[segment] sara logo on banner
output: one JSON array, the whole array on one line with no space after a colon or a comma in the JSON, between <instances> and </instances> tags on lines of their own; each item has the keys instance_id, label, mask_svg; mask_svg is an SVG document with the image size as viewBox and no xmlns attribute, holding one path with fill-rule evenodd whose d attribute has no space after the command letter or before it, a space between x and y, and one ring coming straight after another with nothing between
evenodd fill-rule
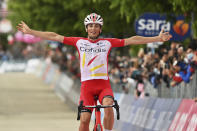
<instances>
[{"instance_id":1,"label":"sara logo on banner","mask_svg":"<svg viewBox=\"0 0 197 131\"><path fill-rule=\"evenodd\" d=\"M154 13L145 13L135 21L135 30L137 35L146 36L154 36L158 35L162 28L166 31L171 33L172 34L173 38L170 39L173 41L183 41L185 38L190 37L191 31L191 25L185 22L183 16L180 16L176 17L176 22L174 23L170 22L166 20L166 17L167 16Z\"/></svg>"}]
</instances>

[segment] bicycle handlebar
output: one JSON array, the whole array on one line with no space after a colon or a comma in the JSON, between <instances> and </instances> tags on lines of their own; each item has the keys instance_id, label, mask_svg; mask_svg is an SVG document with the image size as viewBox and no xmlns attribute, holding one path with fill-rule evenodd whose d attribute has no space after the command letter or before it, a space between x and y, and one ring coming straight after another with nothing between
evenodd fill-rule
<instances>
[{"instance_id":1,"label":"bicycle handlebar","mask_svg":"<svg viewBox=\"0 0 197 131\"><path fill-rule=\"evenodd\" d=\"M83 109L83 101L81 101L79 106L78 107L78 111L77 120L81 120L80 119L81 110Z\"/></svg>"},{"instance_id":2,"label":"bicycle handlebar","mask_svg":"<svg viewBox=\"0 0 197 131\"><path fill-rule=\"evenodd\" d=\"M103 108L107 108L114 107L116 110L117 116L117 120L121 119L120 118L119 106L117 101L115 99L114 101L114 105L106 105L108 106L102 105L88 106L83 106L83 101L81 101L79 106L78 107L78 113L77 120L80 120L80 115L82 109L83 111L84 107L87 108L94 108L98 109Z\"/></svg>"},{"instance_id":3,"label":"bicycle handlebar","mask_svg":"<svg viewBox=\"0 0 197 131\"><path fill-rule=\"evenodd\" d=\"M102 106L104 105L97 105L95 106L84 106L82 107L91 108L105 108L114 107L114 105Z\"/></svg>"}]
</instances>

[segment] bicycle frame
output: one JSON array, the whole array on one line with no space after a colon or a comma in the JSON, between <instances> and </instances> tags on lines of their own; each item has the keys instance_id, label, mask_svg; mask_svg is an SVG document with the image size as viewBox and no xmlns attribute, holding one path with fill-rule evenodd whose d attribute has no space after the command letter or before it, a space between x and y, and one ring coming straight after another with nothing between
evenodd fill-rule
<instances>
[{"instance_id":1,"label":"bicycle frame","mask_svg":"<svg viewBox=\"0 0 197 131\"><path fill-rule=\"evenodd\" d=\"M114 107L116 110L117 116L117 120L118 120L120 119L119 106L116 100L114 100L114 105L105 106L101 105L98 105L97 102L98 98L95 98L95 106L83 106L83 101L81 101L79 106L78 107L78 115L77 120L80 120L80 116L81 112L84 108L94 108L95 110L95 123L93 131L103 131L103 127L101 123L101 113L100 109L103 108L107 108Z\"/></svg>"},{"instance_id":2,"label":"bicycle frame","mask_svg":"<svg viewBox=\"0 0 197 131\"><path fill-rule=\"evenodd\" d=\"M95 111L95 120L94 131L100 131L98 130L103 131L103 127L101 123L101 113L100 108L97 108L96 106ZM97 104L97 100L95 100L95 105L98 106ZM100 128L100 129L99 130L99 128Z\"/></svg>"}]
</instances>

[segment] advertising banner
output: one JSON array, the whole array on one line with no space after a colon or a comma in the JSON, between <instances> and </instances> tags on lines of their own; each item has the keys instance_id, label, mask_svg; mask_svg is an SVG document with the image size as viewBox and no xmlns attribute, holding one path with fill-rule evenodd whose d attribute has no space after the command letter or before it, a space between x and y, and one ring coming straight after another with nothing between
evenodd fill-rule
<instances>
[{"instance_id":1,"label":"advertising banner","mask_svg":"<svg viewBox=\"0 0 197 131\"><path fill-rule=\"evenodd\" d=\"M197 103L194 103L193 106L191 113L191 115L190 120L186 122L184 129L186 131L197 131Z\"/></svg>"},{"instance_id":2,"label":"advertising banner","mask_svg":"<svg viewBox=\"0 0 197 131\"><path fill-rule=\"evenodd\" d=\"M167 131L171 123L180 104L181 100L182 99L170 99L152 98L150 97L142 99L136 99L135 97L127 95L122 95L120 98L121 101L120 106L120 114L121 118L119 121L115 120L114 128L118 131L132 131L130 130L139 131Z\"/></svg>"},{"instance_id":3,"label":"advertising banner","mask_svg":"<svg viewBox=\"0 0 197 131\"><path fill-rule=\"evenodd\" d=\"M146 126L144 131L167 131L172 121L177 109L179 106L181 100L179 99L167 99L157 98L149 116L147 121Z\"/></svg>"},{"instance_id":4,"label":"advertising banner","mask_svg":"<svg viewBox=\"0 0 197 131\"><path fill-rule=\"evenodd\" d=\"M194 107L193 105L195 104L193 100L189 99L186 99L182 100L182 101L178 109L171 125L170 126L169 131L184 131L183 129L187 127L188 123L186 122L190 121L191 117L193 117L192 115L193 113L193 107ZM196 122L191 122L192 127L194 125L192 124ZM187 130L190 131L196 131L194 130ZM194 114L194 119L195 119L195 115ZM196 112L195 110L194 113Z\"/></svg>"},{"instance_id":5,"label":"advertising banner","mask_svg":"<svg viewBox=\"0 0 197 131\"><path fill-rule=\"evenodd\" d=\"M137 35L146 36L157 36L161 30L162 29L164 29L164 31L169 32L173 37L170 39L173 41L182 41L186 38L190 37L191 33L191 24L186 22L185 22L184 18L185 20L184 16L177 16L175 22L167 21L167 19L166 15L162 15L157 13L145 13L137 19L135 23L135 30Z\"/></svg>"}]
</instances>

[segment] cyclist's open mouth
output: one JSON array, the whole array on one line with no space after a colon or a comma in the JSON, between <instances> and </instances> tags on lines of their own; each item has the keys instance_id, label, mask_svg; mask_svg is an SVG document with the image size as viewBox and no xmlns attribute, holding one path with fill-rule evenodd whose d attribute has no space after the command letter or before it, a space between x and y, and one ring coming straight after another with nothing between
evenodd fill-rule
<instances>
[{"instance_id":1,"label":"cyclist's open mouth","mask_svg":"<svg viewBox=\"0 0 197 131\"><path fill-rule=\"evenodd\" d=\"M97 35L97 32L90 32L91 35Z\"/></svg>"}]
</instances>

